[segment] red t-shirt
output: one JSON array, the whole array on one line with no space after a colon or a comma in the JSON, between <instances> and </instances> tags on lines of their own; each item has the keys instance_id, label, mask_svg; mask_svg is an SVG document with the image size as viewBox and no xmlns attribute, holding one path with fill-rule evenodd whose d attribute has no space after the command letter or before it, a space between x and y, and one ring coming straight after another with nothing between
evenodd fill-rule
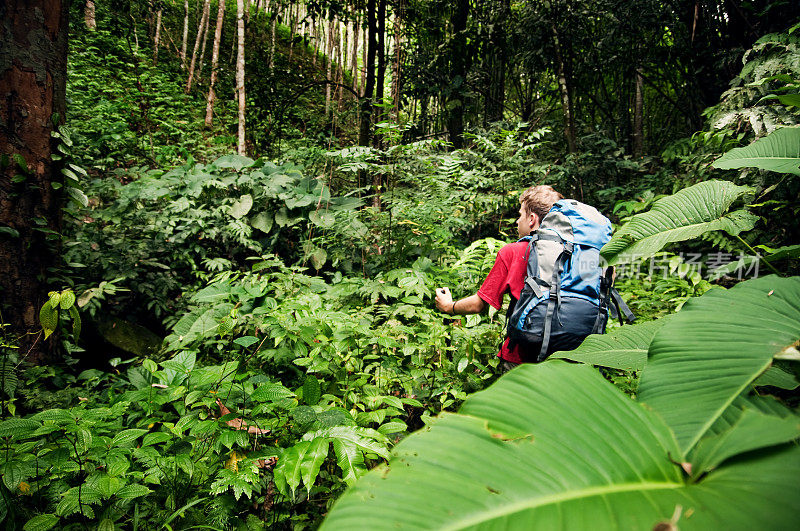
<instances>
[{"instance_id":1,"label":"red t-shirt","mask_svg":"<svg viewBox=\"0 0 800 531\"><path fill-rule=\"evenodd\" d=\"M508 244L501 248L497 255L494 265L478 292L479 297L497 310L501 309L504 294L509 293L515 300L519 299L524 283L527 268L526 253L529 242L517 242ZM498 355L503 360L516 364L523 363L516 345L512 350L508 348L509 338L505 338Z\"/></svg>"}]
</instances>

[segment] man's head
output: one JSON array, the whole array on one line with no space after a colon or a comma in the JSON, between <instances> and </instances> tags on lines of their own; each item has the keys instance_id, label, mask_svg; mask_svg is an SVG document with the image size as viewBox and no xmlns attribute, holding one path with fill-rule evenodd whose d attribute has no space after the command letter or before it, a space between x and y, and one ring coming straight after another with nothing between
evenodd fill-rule
<instances>
[{"instance_id":1,"label":"man's head","mask_svg":"<svg viewBox=\"0 0 800 531\"><path fill-rule=\"evenodd\" d=\"M548 185L541 185L537 186L533 186L524 191L520 198L520 215L517 221L517 225L519 237L527 236L540 225L541 221L552 207L558 200L563 199L563 196Z\"/></svg>"}]
</instances>

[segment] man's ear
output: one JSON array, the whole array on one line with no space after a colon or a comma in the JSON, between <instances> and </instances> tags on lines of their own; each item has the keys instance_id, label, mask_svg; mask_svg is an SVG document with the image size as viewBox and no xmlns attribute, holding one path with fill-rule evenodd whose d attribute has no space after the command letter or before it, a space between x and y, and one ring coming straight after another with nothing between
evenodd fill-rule
<instances>
[{"instance_id":1,"label":"man's ear","mask_svg":"<svg viewBox=\"0 0 800 531\"><path fill-rule=\"evenodd\" d=\"M538 228L540 221L539 217L536 213L531 213L530 216L530 225L532 229Z\"/></svg>"}]
</instances>

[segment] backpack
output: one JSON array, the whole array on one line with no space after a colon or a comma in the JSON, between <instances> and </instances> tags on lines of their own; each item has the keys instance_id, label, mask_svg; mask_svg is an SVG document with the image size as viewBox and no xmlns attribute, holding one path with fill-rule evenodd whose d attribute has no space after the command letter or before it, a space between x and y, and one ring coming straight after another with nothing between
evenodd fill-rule
<instances>
[{"instance_id":1,"label":"backpack","mask_svg":"<svg viewBox=\"0 0 800 531\"><path fill-rule=\"evenodd\" d=\"M604 333L608 318L610 301L615 304L616 314L625 316L630 323L635 318L613 287L613 268L602 268L600 250L611 238L612 229L610 221L594 208L571 199L562 199L555 203L535 232L519 240L529 242L526 254L527 267L526 276L519 300L510 306L507 316L507 334L510 339L509 346L518 345L524 361L541 362L553 352L574 349L591 333Z\"/></svg>"}]
</instances>

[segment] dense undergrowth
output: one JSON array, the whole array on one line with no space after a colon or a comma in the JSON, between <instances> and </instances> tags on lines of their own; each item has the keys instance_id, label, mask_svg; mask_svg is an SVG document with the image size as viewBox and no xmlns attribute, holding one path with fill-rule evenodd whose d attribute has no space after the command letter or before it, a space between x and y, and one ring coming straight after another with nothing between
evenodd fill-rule
<instances>
[{"instance_id":1,"label":"dense undergrowth","mask_svg":"<svg viewBox=\"0 0 800 531\"><path fill-rule=\"evenodd\" d=\"M202 129L203 95L183 95L179 68L168 60L155 67L135 53L129 40L102 31L76 34L70 58L69 161L89 171L80 183L85 198L66 207L61 263L52 273L57 296L42 315L63 347L65 363L30 366L8 338L3 337L2 396L3 481L0 517L17 528L149 528L157 523L172 528L316 527L337 497L371 467L386 460L395 443L493 382L500 375L495 352L503 333L503 311L454 319L434 311L433 290L446 284L460 297L474 293L491 267L498 249L512 237L519 193L532 183L548 183L613 215L620 224L670 193L712 177L727 177L757 188L749 207L762 219L742 239L714 233L686 244L686 252L769 250L790 244L797 235L797 179L763 171L728 175L706 165L719 154L752 139L752 131L726 114L725 129L703 132L669 147L663 157L633 159L600 132L583 135L580 154L567 155L553 133L521 124L471 132L467 148L456 150L437 140L402 144L402 125L384 124L384 148L329 147L332 131L307 102L319 102L319 93L276 113L274 104L289 94L269 92L275 78L259 77L251 119L256 131L286 125L281 158L272 160L273 140L252 136L254 159L230 154L231 104L220 100L215 130ZM617 285L644 322L675 312L690 298L721 287L693 265L681 248L670 248L653 262L629 264ZM630 395L637 394L638 370L604 369L605 376ZM797 107L772 105L764 124L796 122ZM791 274L796 269L796 249L777 254L773 265ZM381 175L380 199L363 176ZM741 105L742 91L733 91L720 105ZM750 75L768 77L772 71L748 68L740 83ZM79 309L83 332L77 334L75 308ZM344 145L352 132L336 132ZM275 68L288 69L280 57Z\"/></svg>"}]
</instances>

